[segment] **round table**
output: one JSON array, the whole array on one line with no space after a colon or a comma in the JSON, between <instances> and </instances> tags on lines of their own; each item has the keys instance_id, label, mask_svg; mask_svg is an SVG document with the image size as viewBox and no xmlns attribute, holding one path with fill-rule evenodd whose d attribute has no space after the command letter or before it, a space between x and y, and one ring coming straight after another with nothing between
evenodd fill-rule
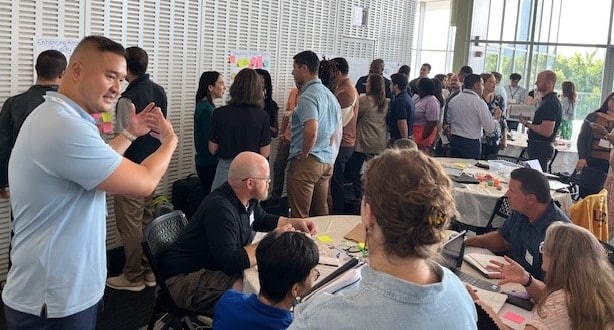
<instances>
[{"instance_id":1,"label":"round table","mask_svg":"<svg viewBox=\"0 0 614 330\"><path fill-rule=\"evenodd\" d=\"M572 173L575 168L578 158L577 146L576 146L575 141L560 141L560 143L555 144L555 156L551 166L551 173L564 173L562 172ZM507 139L507 147L499 152L500 155L516 157L520 157L523 151L527 146L527 134L518 134L515 130L512 134L515 140ZM527 157L526 154L522 157Z\"/></svg>"},{"instance_id":2,"label":"round table","mask_svg":"<svg viewBox=\"0 0 614 330\"><path fill-rule=\"evenodd\" d=\"M446 169L461 170L465 173L476 176L479 175L489 174L500 179L501 183L501 190L483 183L479 184L464 184L454 183L454 193L457 211L457 220L462 223L472 226L479 227L485 227L492 213L498 198L504 195L507 190L507 183L509 179L509 172L501 171L495 172L480 168L475 166L478 160L437 157L438 162ZM569 193L556 192L551 190L553 199L561 204L561 209L569 216L569 210L573 202ZM494 228L500 227L504 219L496 217L492 224Z\"/></svg>"}]
</instances>

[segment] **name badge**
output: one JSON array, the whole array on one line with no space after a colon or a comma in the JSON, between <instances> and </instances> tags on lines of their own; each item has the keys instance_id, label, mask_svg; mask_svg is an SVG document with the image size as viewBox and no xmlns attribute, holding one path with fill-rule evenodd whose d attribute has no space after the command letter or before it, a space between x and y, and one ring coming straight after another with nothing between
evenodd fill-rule
<instances>
[{"instance_id":1,"label":"name badge","mask_svg":"<svg viewBox=\"0 0 614 330\"><path fill-rule=\"evenodd\" d=\"M527 250L526 249L525 260L526 262L532 266L533 266L533 261L534 259L531 253Z\"/></svg>"},{"instance_id":2,"label":"name badge","mask_svg":"<svg viewBox=\"0 0 614 330\"><path fill-rule=\"evenodd\" d=\"M610 149L612 148L612 144L606 139L600 139L599 142L598 146L604 148Z\"/></svg>"}]
</instances>

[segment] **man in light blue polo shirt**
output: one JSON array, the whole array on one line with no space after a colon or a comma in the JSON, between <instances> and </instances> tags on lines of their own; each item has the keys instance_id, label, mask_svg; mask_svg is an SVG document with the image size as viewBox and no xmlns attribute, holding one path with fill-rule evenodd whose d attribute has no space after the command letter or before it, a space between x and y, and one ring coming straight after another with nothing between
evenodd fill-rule
<instances>
[{"instance_id":1,"label":"man in light blue polo shirt","mask_svg":"<svg viewBox=\"0 0 614 330\"><path fill-rule=\"evenodd\" d=\"M328 214L327 197L334 163L340 146L342 129L341 124L341 108L336 98L328 88L323 85L318 77L319 59L313 51L304 51L294 56L293 73L296 84L302 85L300 96L297 106L291 118L291 139L289 156L290 162L288 170L288 201L292 217L305 217Z\"/></svg>"},{"instance_id":2,"label":"man in light blue polo shirt","mask_svg":"<svg viewBox=\"0 0 614 330\"><path fill-rule=\"evenodd\" d=\"M11 183L11 205L15 216L11 256L13 261L2 296L5 307L5 318L9 329L22 328L95 329L98 305L104 293L106 273L106 192L139 196L146 196L153 191L166 171L177 144L177 138L170 123L162 115L160 109L151 104L137 116L132 108L131 122L124 131L108 144L101 138L92 115L110 110L119 95L121 82L126 76L125 50L120 44L100 36L90 36L81 41L72 55L63 81L57 92L49 92L45 97L45 102L35 109L24 123L16 141L9 164L9 179ZM156 152L140 164L136 164L122 157L123 153L137 137L150 133L163 142Z\"/></svg>"}]
</instances>

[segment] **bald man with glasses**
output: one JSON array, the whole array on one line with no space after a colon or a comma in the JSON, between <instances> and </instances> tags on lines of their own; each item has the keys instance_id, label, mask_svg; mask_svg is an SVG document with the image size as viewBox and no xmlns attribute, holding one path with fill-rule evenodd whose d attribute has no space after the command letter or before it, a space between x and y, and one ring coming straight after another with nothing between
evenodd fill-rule
<instances>
[{"instance_id":1,"label":"bald man with glasses","mask_svg":"<svg viewBox=\"0 0 614 330\"><path fill-rule=\"evenodd\" d=\"M225 291L231 288L242 290L242 270L256 265L256 248L258 243L252 243L256 230L261 232L297 230L314 235L318 231L315 223L308 219L292 219L266 213L259 203L267 197L270 180L269 162L262 155L252 152L242 152L235 157L230 165L227 182L216 189L203 200L190 222L173 247L167 252L160 256L160 264L161 272L174 299L179 307L195 311L201 314L211 316L216 302Z\"/></svg>"}]
</instances>

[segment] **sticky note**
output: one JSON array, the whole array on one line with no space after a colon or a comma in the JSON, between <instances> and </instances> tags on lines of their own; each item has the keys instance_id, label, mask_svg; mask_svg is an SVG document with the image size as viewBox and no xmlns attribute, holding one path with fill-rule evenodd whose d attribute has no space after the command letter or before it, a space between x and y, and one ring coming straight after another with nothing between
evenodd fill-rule
<instances>
[{"instance_id":1,"label":"sticky note","mask_svg":"<svg viewBox=\"0 0 614 330\"><path fill-rule=\"evenodd\" d=\"M111 113L109 112L103 112L102 115L102 121L105 122L111 122L112 118L111 117Z\"/></svg>"},{"instance_id":2,"label":"sticky note","mask_svg":"<svg viewBox=\"0 0 614 330\"><path fill-rule=\"evenodd\" d=\"M102 132L106 134L109 134L113 132L112 125L112 123L110 122L103 122L102 125Z\"/></svg>"},{"instance_id":3,"label":"sticky note","mask_svg":"<svg viewBox=\"0 0 614 330\"><path fill-rule=\"evenodd\" d=\"M507 313L503 314L503 318L505 318L509 320L518 324L519 324L523 323L525 319L521 316L512 312L505 312Z\"/></svg>"},{"instance_id":4,"label":"sticky note","mask_svg":"<svg viewBox=\"0 0 614 330\"><path fill-rule=\"evenodd\" d=\"M332 238L326 235L321 235L317 236L318 240L323 243L331 243L333 242Z\"/></svg>"},{"instance_id":5,"label":"sticky note","mask_svg":"<svg viewBox=\"0 0 614 330\"><path fill-rule=\"evenodd\" d=\"M359 242L358 245L359 249L364 250L365 248L365 243L363 242Z\"/></svg>"}]
</instances>

